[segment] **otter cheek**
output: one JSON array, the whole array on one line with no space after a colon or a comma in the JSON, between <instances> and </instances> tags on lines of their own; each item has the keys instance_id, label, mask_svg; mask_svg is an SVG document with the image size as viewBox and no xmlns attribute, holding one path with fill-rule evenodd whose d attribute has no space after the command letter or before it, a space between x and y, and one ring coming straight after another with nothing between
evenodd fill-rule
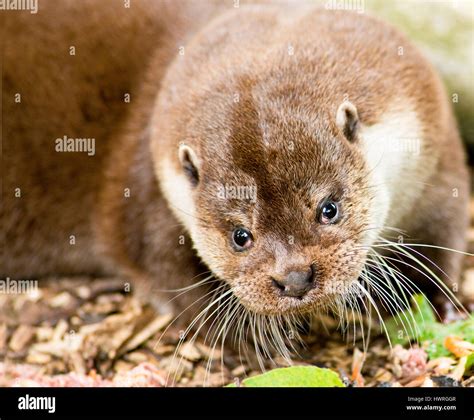
<instances>
[{"instance_id":1,"label":"otter cheek","mask_svg":"<svg viewBox=\"0 0 474 420\"><path fill-rule=\"evenodd\" d=\"M271 288L270 278L267 274L268 270L262 267L252 269L251 267L235 267L234 275L230 277L227 282L231 287L240 304L250 311L256 313L268 312L269 309L275 307L276 302L274 294Z\"/></svg>"},{"instance_id":2,"label":"otter cheek","mask_svg":"<svg viewBox=\"0 0 474 420\"><path fill-rule=\"evenodd\" d=\"M332 256L330 260L331 264L326 265L325 279L322 283L321 291L323 295L330 296L346 296L349 294L353 295L355 293L359 294L359 289L355 282L357 282L360 276L365 263L366 251L360 248L356 248L356 244L354 243L345 248L339 253Z\"/></svg>"}]
</instances>

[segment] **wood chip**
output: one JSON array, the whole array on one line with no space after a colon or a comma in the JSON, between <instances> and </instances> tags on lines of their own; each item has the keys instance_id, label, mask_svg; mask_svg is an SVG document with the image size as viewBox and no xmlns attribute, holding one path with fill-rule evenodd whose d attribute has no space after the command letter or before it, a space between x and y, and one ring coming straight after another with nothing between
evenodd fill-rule
<instances>
[{"instance_id":1,"label":"wood chip","mask_svg":"<svg viewBox=\"0 0 474 420\"><path fill-rule=\"evenodd\" d=\"M117 372L127 372L134 368L134 364L132 363L130 363L123 360L117 360L115 364L114 365L114 371Z\"/></svg>"},{"instance_id":2,"label":"wood chip","mask_svg":"<svg viewBox=\"0 0 474 420\"><path fill-rule=\"evenodd\" d=\"M161 360L159 366L163 369L168 372L172 380L179 381L183 377L189 374L193 369L193 364L189 361L180 357L176 357L170 356Z\"/></svg>"},{"instance_id":3,"label":"wood chip","mask_svg":"<svg viewBox=\"0 0 474 420\"><path fill-rule=\"evenodd\" d=\"M199 350L204 357L205 359L210 360L208 359L217 360L221 360L222 356L222 353L220 348L216 348L212 349L208 346L202 343L197 342L195 345Z\"/></svg>"},{"instance_id":4,"label":"wood chip","mask_svg":"<svg viewBox=\"0 0 474 420\"><path fill-rule=\"evenodd\" d=\"M10 349L15 352L19 352L25 349L26 346L30 343L33 338L35 334L34 328L28 325L20 325L15 331L12 335L9 344Z\"/></svg>"},{"instance_id":5,"label":"wood chip","mask_svg":"<svg viewBox=\"0 0 474 420\"><path fill-rule=\"evenodd\" d=\"M233 369L231 373L234 378L236 377L240 377L244 375L245 375L247 368L245 365L241 365Z\"/></svg>"},{"instance_id":6,"label":"wood chip","mask_svg":"<svg viewBox=\"0 0 474 420\"><path fill-rule=\"evenodd\" d=\"M6 351L7 347L8 333L8 329L6 323L2 323L1 325L0 323L0 354Z\"/></svg>"},{"instance_id":7,"label":"wood chip","mask_svg":"<svg viewBox=\"0 0 474 420\"><path fill-rule=\"evenodd\" d=\"M453 367L456 363L456 362L453 358L447 357L441 357L429 361L427 365L428 370L432 371L435 375L445 375L449 373L453 368Z\"/></svg>"},{"instance_id":8,"label":"wood chip","mask_svg":"<svg viewBox=\"0 0 474 420\"><path fill-rule=\"evenodd\" d=\"M76 372L81 374L85 374L86 372L86 365L84 360L81 355L77 352L70 352L68 356L68 360L70 365L72 365L72 370Z\"/></svg>"},{"instance_id":9,"label":"wood chip","mask_svg":"<svg viewBox=\"0 0 474 420\"><path fill-rule=\"evenodd\" d=\"M44 365L51 362L52 358L49 354L46 354L35 351L30 351L26 358L26 362L30 364L35 364Z\"/></svg>"},{"instance_id":10,"label":"wood chip","mask_svg":"<svg viewBox=\"0 0 474 420\"><path fill-rule=\"evenodd\" d=\"M92 292L89 286L85 285L81 285L74 289L75 294L80 298L84 300L86 300L90 298L92 294Z\"/></svg>"},{"instance_id":11,"label":"wood chip","mask_svg":"<svg viewBox=\"0 0 474 420\"><path fill-rule=\"evenodd\" d=\"M88 302L84 304L81 308L81 313L83 313L83 318L93 315L93 316L100 315L107 315L111 313L120 311L122 305L125 299L123 295L117 294L107 294L98 296L95 302Z\"/></svg>"},{"instance_id":12,"label":"wood chip","mask_svg":"<svg viewBox=\"0 0 474 420\"><path fill-rule=\"evenodd\" d=\"M118 355L119 350L132 335L134 330L134 323L129 323L113 330L102 328L91 334L87 335L84 339L84 345L83 349L85 357L95 358L101 354L105 355L110 359L115 359Z\"/></svg>"},{"instance_id":13,"label":"wood chip","mask_svg":"<svg viewBox=\"0 0 474 420\"><path fill-rule=\"evenodd\" d=\"M424 374L421 375L413 379L404 385L406 387L421 387L425 382L427 378L428 377Z\"/></svg>"},{"instance_id":14,"label":"wood chip","mask_svg":"<svg viewBox=\"0 0 474 420\"><path fill-rule=\"evenodd\" d=\"M379 368L376 373L374 379L379 382L392 382L393 380L393 374L386 370L387 369Z\"/></svg>"},{"instance_id":15,"label":"wood chip","mask_svg":"<svg viewBox=\"0 0 474 420\"><path fill-rule=\"evenodd\" d=\"M160 387L166 385L166 373L160 370L156 366L146 363L144 363L136 367L129 371L125 371L119 372L113 380L114 384L121 387Z\"/></svg>"},{"instance_id":16,"label":"wood chip","mask_svg":"<svg viewBox=\"0 0 474 420\"><path fill-rule=\"evenodd\" d=\"M275 356L273 360L278 367L287 367L291 366L291 360L288 360L281 356Z\"/></svg>"},{"instance_id":17,"label":"wood chip","mask_svg":"<svg viewBox=\"0 0 474 420\"><path fill-rule=\"evenodd\" d=\"M129 353L125 356L126 360L138 365L139 364L145 362L149 360L149 355L148 355L142 351L135 351L130 353Z\"/></svg>"},{"instance_id":18,"label":"wood chip","mask_svg":"<svg viewBox=\"0 0 474 420\"><path fill-rule=\"evenodd\" d=\"M470 377L461 383L465 387L474 387L474 376L472 376Z\"/></svg>"},{"instance_id":19,"label":"wood chip","mask_svg":"<svg viewBox=\"0 0 474 420\"><path fill-rule=\"evenodd\" d=\"M29 292L26 296L29 301L33 302L37 302L41 299L43 298L43 294L42 290L38 288L35 288Z\"/></svg>"},{"instance_id":20,"label":"wood chip","mask_svg":"<svg viewBox=\"0 0 474 420\"><path fill-rule=\"evenodd\" d=\"M155 341L155 343L149 341L146 346L146 348L150 349L154 354L158 356L162 356L172 354L176 350L176 346L172 345L158 345Z\"/></svg>"},{"instance_id":21,"label":"wood chip","mask_svg":"<svg viewBox=\"0 0 474 420\"><path fill-rule=\"evenodd\" d=\"M62 292L55 296L49 300L49 305L54 308L63 308L68 307L74 304L74 299L70 293L68 292Z\"/></svg>"},{"instance_id":22,"label":"wood chip","mask_svg":"<svg viewBox=\"0 0 474 420\"><path fill-rule=\"evenodd\" d=\"M432 379L428 377L427 376L425 380L421 385L421 387L427 387L431 388L436 386L435 385Z\"/></svg>"},{"instance_id":23,"label":"wood chip","mask_svg":"<svg viewBox=\"0 0 474 420\"><path fill-rule=\"evenodd\" d=\"M454 369L449 376L453 378L458 381L461 381L465 371L467 360L467 356L464 356L459 359L459 363L458 364Z\"/></svg>"},{"instance_id":24,"label":"wood chip","mask_svg":"<svg viewBox=\"0 0 474 420\"><path fill-rule=\"evenodd\" d=\"M76 316L72 316L70 319L70 324L75 327L81 326L82 325L82 321L80 317Z\"/></svg>"},{"instance_id":25,"label":"wood chip","mask_svg":"<svg viewBox=\"0 0 474 420\"><path fill-rule=\"evenodd\" d=\"M231 379L221 372L214 372L216 373L211 373L206 379L205 385L209 387L221 387L231 382Z\"/></svg>"},{"instance_id":26,"label":"wood chip","mask_svg":"<svg viewBox=\"0 0 474 420\"><path fill-rule=\"evenodd\" d=\"M50 375L56 375L60 374L65 373L68 371L66 364L64 360L54 360L49 364L47 366L48 368L46 372Z\"/></svg>"},{"instance_id":27,"label":"wood chip","mask_svg":"<svg viewBox=\"0 0 474 420\"><path fill-rule=\"evenodd\" d=\"M57 341L61 340L61 339L67 331L68 329L68 324L65 320L61 319L57 324L54 330L53 334L52 341Z\"/></svg>"},{"instance_id":28,"label":"wood chip","mask_svg":"<svg viewBox=\"0 0 474 420\"><path fill-rule=\"evenodd\" d=\"M78 341L74 347L69 339L69 342L63 341L54 341L43 343L35 343L32 347L32 351L52 355L56 357L61 358L66 357L71 351L75 351L79 350L79 343Z\"/></svg>"},{"instance_id":29,"label":"wood chip","mask_svg":"<svg viewBox=\"0 0 474 420\"><path fill-rule=\"evenodd\" d=\"M126 343L118 352L118 357L136 348L141 345L145 341L169 324L173 318L173 314L169 314L165 315L159 316L147 325Z\"/></svg>"},{"instance_id":30,"label":"wood chip","mask_svg":"<svg viewBox=\"0 0 474 420\"><path fill-rule=\"evenodd\" d=\"M37 327L35 332L36 340L40 342L48 341L52 340L54 331L53 328L49 327L50 326L46 326L44 327Z\"/></svg>"},{"instance_id":31,"label":"wood chip","mask_svg":"<svg viewBox=\"0 0 474 420\"><path fill-rule=\"evenodd\" d=\"M184 342L180 347L179 351L179 355L190 361L195 362L199 361L202 357L202 354L194 344L190 342Z\"/></svg>"}]
</instances>

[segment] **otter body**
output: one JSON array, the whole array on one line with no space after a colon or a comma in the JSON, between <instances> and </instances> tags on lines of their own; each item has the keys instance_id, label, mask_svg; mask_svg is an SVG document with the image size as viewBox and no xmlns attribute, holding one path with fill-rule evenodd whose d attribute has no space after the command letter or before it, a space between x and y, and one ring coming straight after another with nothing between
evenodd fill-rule
<instances>
[{"instance_id":1,"label":"otter body","mask_svg":"<svg viewBox=\"0 0 474 420\"><path fill-rule=\"evenodd\" d=\"M3 245L2 275L19 278L35 278L54 275L81 273L112 274L117 271L116 263L107 264L102 244L97 240L96 229L97 210L111 151L120 143L120 132L131 109L139 100L150 59L155 58L154 79L158 89L160 80L168 64L179 52L179 47L216 11L214 7L196 7L195 2L151 1L133 2L128 9L122 1L107 0L99 3L87 1L41 2L39 13L19 12L3 12L3 98L4 113L3 130L3 177L4 205L2 215L4 238ZM76 151L58 151L57 139L94 139L94 150ZM137 198L139 191L133 190L132 197ZM181 6L187 13L180 12Z\"/></svg>"},{"instance_id":2,"label":"otter body","mask_svg":"<svg viewBox=\"0 0 474 420\"><path fill-rule=\"evenodd\" d=\"M1 275L13 278L36 278L60 275L123 275L131 277L141 295L159 301L159 290L190 286L208 272L227 283L240 304L253 312L268 315L306 312L333 302L353 289L373 251L385 252L382 240L402 235L402 240L464 251L467 223L468 177L461 143L450 105L437 74L407 39L391 27L371 17L298 5L241 5L236 9L233 2L200 2L136 1L128 8L120 1L41 3L38 16L10 12L5 15L3 81L3 192L2 221L5 234ZM428 247L422 252L446 273L447 284L460 282L462 255ZM94 153L59 151L57 139L94 139ZM425 277L414 271L413 282L424 288ZM183 306L197 299L189 294L177 304Z\"/></svg>"}]
</instances>

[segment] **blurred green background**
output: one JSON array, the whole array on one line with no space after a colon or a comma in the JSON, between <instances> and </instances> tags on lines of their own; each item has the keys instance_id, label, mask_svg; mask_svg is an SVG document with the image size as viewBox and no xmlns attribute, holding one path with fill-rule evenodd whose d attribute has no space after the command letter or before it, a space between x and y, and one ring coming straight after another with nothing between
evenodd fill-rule
<instances>
[{"instance_id":1,"label":"blurred green background","mask_svg":"<svg viewBox=\"0 0 474 420\"><path fill-rule=\"evenodd\" d=\"M449 96L458 95L458 103L452 103L457 116L463 139L468 149L471 164L474 164L474 24L474 0L320 0L314 0L326 7L341 6L358 10L362 9L366 13L381 17L395 25L408 35L410 39L418 45L440 72L445 82Z\"/></svg>"}]
</instances>

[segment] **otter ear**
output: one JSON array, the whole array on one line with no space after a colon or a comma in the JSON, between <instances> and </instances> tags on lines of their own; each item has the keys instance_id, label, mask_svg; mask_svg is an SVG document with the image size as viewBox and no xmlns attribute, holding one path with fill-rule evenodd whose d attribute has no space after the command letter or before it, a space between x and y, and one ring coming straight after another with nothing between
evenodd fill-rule
<instances>
[{"instance_id":1,"label":"otter ear","mask_svg":"<svg viewBox=\"0 0 474 420\"><path fill-rule=\"evenodd\" d=\"M200 163L198 158L193 149L185 144L181 144L178 153L180 162L186 175L194 187L198 184L199 180L199 173Z\"/></svg>"},{"instance_id":2,"label":"otter ear","mask_svg":"<svg viewBox=\"0 0 474 420\"><path fill-rule=\"evenodd\" d=\"M357 137L357 133L359 124L359 121L357 109L350 101L344 101L339 107L336 114L336 123L338 127L343 133L346 138L350 141L355 141Z\"/></svg>"}]
</instances>

